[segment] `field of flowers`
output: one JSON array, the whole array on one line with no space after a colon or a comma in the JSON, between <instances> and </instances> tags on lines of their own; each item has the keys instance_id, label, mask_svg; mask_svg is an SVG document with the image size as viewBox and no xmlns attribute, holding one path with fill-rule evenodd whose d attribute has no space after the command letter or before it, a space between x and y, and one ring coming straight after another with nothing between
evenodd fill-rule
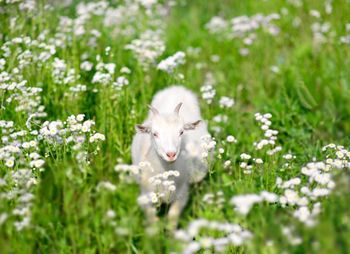
<instances>
[{"instance_id":1,"label":"field of flowers","mask_svg":"<svg viewBox=\"0 0 350 254\"><path fill-rule=\"evenodd\" d=\"M350 0L247 0L243 1L165 0L57 1L31 0L0 0L0 253L290 253L350 253ZM202 182L192 186L189 200L175 232L168 232L164 208L160 208L160 221L152 228L146 227L144 215L138 204L139 186L134 180L140 169L131 165L130 148L136 125L145 119L152 96L159 90L175 84L187 87L198 95L203 116L208 123L213 151L208 175Z\"/></svg>"}]
</instances>

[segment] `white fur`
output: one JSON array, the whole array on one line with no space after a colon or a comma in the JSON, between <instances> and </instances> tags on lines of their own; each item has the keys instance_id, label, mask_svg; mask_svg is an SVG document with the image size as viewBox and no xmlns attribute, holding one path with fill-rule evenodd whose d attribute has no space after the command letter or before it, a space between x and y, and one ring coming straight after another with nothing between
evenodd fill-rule
<instances>
[{"instance_id":1,"label":"white fur","mask_svg":"<svg viewBox=\"0 0 350 254\"><path fill-rule=\"evenodd\" d=\"M207 172L207 163L201 157L204 150L201 146L201 137L208 134L206 123L202 121L198 124L198 120L202 120L199 107L197 98L192 92L185 88L180 86L173 86L158 92L154 97L151 104L159 113L153 113L150 111L147 118L142 125L137 128L139 131L135 134L132 144L132 160L134 165L139 165L140 162L146 161L150 163L152 170L142 170L140 182L141 186L141 196L154 191L154 186L149 183L149 178L156 175L171 170L176 170L180 172L180 176L175 179L176 191L167 199L162 201L172 203L168 215L170 222L176 225L178 217L187 202L189 186L190 182L197 182L203 179ZM155 209L150 205L143 206L150 221L155 220ZM179 103L183 103L178 114L173 111ZM165 154L171 152L176 152L176 157L171 159ZM180 135L182 129L184 132Z\"/></svg>"}]
</instances>

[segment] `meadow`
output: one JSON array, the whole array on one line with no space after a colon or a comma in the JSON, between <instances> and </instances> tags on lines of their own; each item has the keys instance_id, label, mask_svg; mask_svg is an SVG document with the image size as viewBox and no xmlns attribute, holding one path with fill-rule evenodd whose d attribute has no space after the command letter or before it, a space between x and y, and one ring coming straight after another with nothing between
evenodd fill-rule
<instances>
[{"instance_id":1,"label":"meadow","mask_svg":"<svg viewBox=\"0 0 350 254\"><path fill-rule=\"evenodd\" d=\"M350 253L350 0L247 0L243 1L161 0L71 1L0 0L0 253L272 253ZM139 186L135 180L139 168L131 166L131 143L136 125L144 120L148 111L147 106L156 92L171 85L182 85L192 90L199 98L202 115L208 124L211 135L212 155L209 159L210 169L205 179L191 187L190 198L175 232L169 232L163 206L159 210L160 218L152 232L145 224L145 217L138 203Z\"/></svg>"}]
</instances>

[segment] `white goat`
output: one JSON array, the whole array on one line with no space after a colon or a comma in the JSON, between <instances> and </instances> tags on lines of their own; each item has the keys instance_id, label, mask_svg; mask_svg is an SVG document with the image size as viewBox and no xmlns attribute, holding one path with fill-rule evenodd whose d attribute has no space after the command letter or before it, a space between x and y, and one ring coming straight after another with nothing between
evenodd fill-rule
<instances>
[{"instance_id":1,"label":"white goat","mask_svg":"<svg viewBox=\"0 0 350 254\"><path fill-rule=\"evenodd\" d=\"M177 177L172 181L166 181L164 185L173 184L173 190L166 193L163 185L161 190L163 194L156 197L159 201L171 204L168 214L169 226L173 228L177 225L178 218L188 199L189 183L198 182L203 179L207 172L207 161L202 159L202 154L206 152L205 148L201 145L203 136L208 136L207 125L202 121L198 102L196 96L186 88L179 86L173 86L159 92L155 95L151 104L148 117L143 124L136 125L137 132L133 138L132 147L132 160L134 165L149 163L150 167L143 167L141 171L141 198L159 192L161 182L155 183L153 179L163 178L168 176L170 172L175 172ZM145 211L149 221L151 223L157 220L156 209L152 202L140 202L140 204Z\"/></svg>"}]
</instances>

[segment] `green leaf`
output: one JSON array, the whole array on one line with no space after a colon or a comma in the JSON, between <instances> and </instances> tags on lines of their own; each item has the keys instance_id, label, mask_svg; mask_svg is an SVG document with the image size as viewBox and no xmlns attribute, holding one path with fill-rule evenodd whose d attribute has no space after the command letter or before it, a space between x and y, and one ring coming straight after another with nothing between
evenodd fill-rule
<instances>
[{"instance_id":1,"label":"green leaf","mask_svg":"<svg viewBox=\"0 0 350 254\"><path fill-rule=\"evenodd\" d=\"M300 82L300 83L297 87L297 91L298 97L303 107L304 107L310 110L317 106L317 103L315 99L310 92L304 83L305 82Z\"/></svg>"}]
</instances>

